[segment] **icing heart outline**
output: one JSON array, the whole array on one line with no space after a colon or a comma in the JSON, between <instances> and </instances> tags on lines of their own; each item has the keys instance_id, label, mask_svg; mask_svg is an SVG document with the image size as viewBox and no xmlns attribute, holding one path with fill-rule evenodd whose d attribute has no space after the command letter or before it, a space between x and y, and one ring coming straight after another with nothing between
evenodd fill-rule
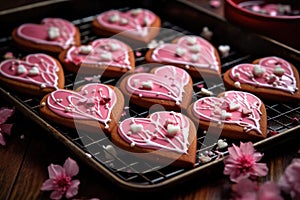
<instances>
[{"instance_id":1,"label":"icing heart outline","mask_svg":"<svg viewBox=\"0 0 300 200\"><path fill-rule=\"evenodd\" d=\"M121 122L119 126L117 134L131 146L136 146L148 149L152 149L156 150L163 149L175 152L182 154L187 154L188 152L189 140L188 142L189 132L190 126L188 118L180 113L171 112L165 111L151 113L148 118L128 118ZM170 116L177 122L180 127L180 131L175 135L171 137L169 136L167 128L163 125L166 123L166 119L170 118ZM138 133L134 133L130 130L131 124L142 124L143 128Z\"/></svg>"},{"instance_id":2,"label":"icing heart outline","mask_svg":"<svg viewBox=\"0 0 300 200\"><path fill-rule=\"evenodd\" d=\"M209 42L202 38L197 36L190 36L186 35L188 36L183 36L177 39L175 43L168 43L160 45L154 49L151 55L151 59L155 62L160 62L173 64L182 65L188 68L191 66L197 69L208 69L214 71L219 72L220 68L220 65L216 56L215 55L215 49ZM179 49L185 53L179 55L177 51Z\"/></svg>"},{"instance_id":3,"label":"icing heart outline","mask_svg":"<svg viewBox=\"0 0 300 200\"><path fill-rule=\"evenodd\" d=\"M117 97L114 91L109 87L103 84L93 83L83 86L79 91L63 90L63 89L52 92L47 98L47 105L50 110L60 116L67 118L85 120L95 120L100 122L104 124L106 129L109 127L108 124L111 120L110 118L112 110L115 105L117 101Z\"/></svg>"},{"instance_id":4,"label":"icing heart outline","mask_svg":"<svg viewBox=\"0 0 300 200\"><path fill-rule=\"evenodd\" d=\"M118 40L111 38L101 38L103 39L98 39L91 42L88 46L92 47L91 48L89 53L80 53L81 49L84 45L78 47L74 46L69 49L66 54L65 58L66 62L71 62L77 65L81 65L83 66L88 65L92 65L96 67L100 65L108 65L116 67L123 68L131 69L131 65L128 46L124 43ZM111 59L106 60L100 57L107 53L112 55ZM118 44L118 49L116 48Z\"/></svg>"},{"instance_id":5,"label":"icing heart outline","mask_svg":"<svg viewBox=\"0 0 300 200\"><path fill-rule=\"evenodd\" d=\"M297 90L297 82L291 65L287 61L283 59L278 57L273 56L271 57L266 57L261 59L258 64L246 63L235 66L231 69L229 75L232 80L237 81L241 83L245 83L257 87L269 88L287 92L294 94ZM262 68L263 68L265 72L262 76L252 76L252 72L257 65ZM284 74L280 76L273 73L278 63L280 63L280 69L284 69Z\"/></svg>"},{"instance_id":6,"label":"icing heart outline","mask_svg":"<svg viewBox=\"0 0 300 200\"><path fill-rule=\"evenodd\" d=\"M259 98L254 95L250 93L238 91L226 91L219 97L205 97L198 100L193 104L192 108L192 112L194 116L201 120L208 122L216 122L235 125L243 127L244 132L248 132L253 130L259 135L265 135L261 130L262 128L260 124L262 119L266 123L266 116L262 116L262 111L260 110L263 106L262 102ZM230 103L234 103L239 105L239 109L230 110L229 107ZM247 115L243 113L246 108L248 112Z\"/></svg>"},{"instance_id":7,"label":"icing heart outline","mask_svg":"<svg viewBox=\"0 0 300 200\"><path fill-rule=\"evenodd\" d=\"M136 15L132 15L132 10L126 11L127 12L122 12L118 10L113 10L107 11L101 14L97 17L97 22L106 28L119 32L126 32L126 34L131 34L129 35L135 36L148 37L150 33L149 29L156 19L156 15L152 12L148 10L144 9L139 9L142 11ZM122 21L119 19L127 19L128 24L120 24ZM114 16L119 16L119 18L114 20L109 19Z\"/></svg>"},{"instance_id":8,"label":"icing heart outline","mask_svg":"<svg viewBox=\"0 0 300 200\"><path fill-rule=\"evenodd\" d=\"M126 90L133 94L140 95L141 93L143 97L150 97L154 98L161 99L171 100L176 102L176 104L180 104L182 102L184 91L184 87L190 82L190 77L188 73L184 70L174 66L167 65L156 68L153 73L139 73L131 75L128 79L126 83ZM152 81L153 88L149 89L150 88L143 89L143 82L140 80L148 81Z\"/></svg>"},{"instance_id":9,"label":"icing heart outline","mask_svg":"<svg viewBox=\"0 0 300 200\"><path fill-rule=\"evenodd\" d=\"M54 59L45 54L39 53L37 54L32 54L25 56L25 60L13 59L9 59L4 61L0 63L0 72L3 76L13 80L16 80L31 84L35 84L44 88L51 88L58 89L58 77L57 73L60 69L60 68ZM34 68L38 68L39 74L30 74L31 69L36 69ZM19 65L21 65L22 70L18 72Z\"/></svg>"},{"instance_id":10,"label":"icing heart outline","mask_svg":"<svg viewBox=\"0 0 300 200\"><path fill-rule=\"evenodd\" d=\"M31 23L21 25L17 29L17 35L22 38L35 43L62 47L60 48L65 49L72 45L76 44L75 43L74 37L76 33L76 29L72 23L66 20L58 18L44 18L41 23L42 24L29 24ZM58 37L53 39L49 39L48 32L52 27L59 28L59 35Z\"/></svg>"}]
</instances>

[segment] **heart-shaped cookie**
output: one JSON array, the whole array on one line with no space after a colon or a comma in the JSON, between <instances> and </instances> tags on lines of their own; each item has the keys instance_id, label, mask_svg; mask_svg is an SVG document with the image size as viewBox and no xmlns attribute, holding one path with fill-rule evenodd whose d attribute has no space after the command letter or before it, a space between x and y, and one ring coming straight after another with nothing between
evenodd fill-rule
<instances>
[{"instance_id":1,"label":"heart-shaped cookie","mask_svg":"<svg viewBox=\"0 0 300 200\"><path fill-rule=\"evenodd\" d=\"M148 51L146 55L146 60L149 62L155 62L165 64L169 64L177 66L185 69L189 72L191 76L195 77L204 76L200 73L211 74L220 74L220 66L221 68L220 59L218 53L214 46L204 39L200 37L196 36L184 36L174 40L173 43L168 43L160 45L157 47Z\"/></svg>"},{"instance_id":2,"label":"heart-shaped cookie","mask_svg":"<svg viewBox=\"0 0 300 200\"><path fill-rule=\"evenodd\" d=\"M119 147L132 152L141 153L140 156L145 159L160 162L170 162L175 165L180 166L190 167L194 166L196 157L196 129L192 121L182 114L174 112L163 111L153 113L146 118L128 118L121 122L117 130L114 130L112 134L112 141Z\"/></svg>"},{"instance_id":3,"label":"heart-shaped cookie","mask_svg":"<svg viewBox=\"0 0 300 200\"><path fill-rule=\"evenodd\" d=\"M252 94L246 92L236 91L227 91L222 93L217 97L208 97L202 98L198 100L191 105L188 110L189 115L197 124L198 122L201 129L207 130L209 126L218 126L222 129L221 136L234 139L241 140L258 140L266 138L267 133L267 121L266 110L264 105L262 101L257 97Z\"/></svg>"},{"instance_id":4,"label":"heart-shaped cookie","mask_svg":"<svg viewBox=\"0 0 300 200\"><path fill-rule=\"evenodd\" d=\"M300 87L299 74L296 68L292 64L285 60L278 57L272 56L255 60L253 63L246 63L235 66L227 71L224 75L224 83L227 88L241 90L250 92L255 94L263 99L275 101L295 101L300 99L300 93L298 88Z\"/></svg>"},{"instance_id":5,"label":"heart-shaped cookie","mask_svg":"<svg viewBox=\"0 0 300 200\"><path fill-rule=\"evenodd\" d=\"M0 81L17 91L28 94L37 95L42 95L50 92L57 89L64 87L64 74L61 66L59 62L55 59L45 54L30 54L22 60L16 59L9 59L4 61L0 63Z\"/></svg>"},{"instance_id":6,"label":"heart-shaped cookie","mask_svg":"<svg viewBox=\"0 0 300 200\"><path fill-rule=\"evenodd\" d=\"M159 17L152 12L145 9L138 8L136 9L132 9L126 12L122 12L117 10L111 10L103 13L98 16L93 22L93 29L96 34L107 36L112 36L118 34L129 38L147 43L151 41L158 34L161 23Z\"/></svg>"},{"instance_id":7,"label":"heart-shaped cookie","mask_svg":"<svg viewBox=\"0 0 300 200\"><path fill-rule=\"evenodd\" d=\"M41 24L24 24L18 27L13 31L12 36L13 40L21 47L26 50L41 51L52 53L58 53L65 49L66 49L73 45L80 45L80 33L76 27L70 22L66 20L58 18L46 18L42 20Z\"/></svg>"},{"instance_id":8,"label":"heart-shaped cookie","mask_svg":"<svg viewBox=\"0 0 300 200\"><path fill-rule=\"evenodd\" d=\"M40 107L40 111L42 115L51 120L64 126L91 131L97 131L97 128L101 128L105 133L109 133L113 129L120 118L122 111L123 111L124 101L123 97L120 91L115 87L97 83L90 84L87 84L75 91L60 89L62 90L57 90L47 95L41 100Z\"/></svg>"},{"instance_id":9,"label":"heart-shaped cookie","mask_svg":"<svg viewBox=\"0 0 300 200\"><path fill-rule=\"evenodd\" d=\"M148 108L155 104L158 104L162 106L167 110L177 110L186 109L190 103L192 97L193 89L192 84L193 86L192 80L188 73L184 70L180 68L174 66L168 65L155 68L149 73L138 73L130 75L126 77L121 81L120 86L121 91L122 90L123 94L130 98L130 102L141 107Z\"/></svg>"},{"instance_id":10,"label":"heart-shaped cookie","mask_svg":"<svg viewBox=\"0 0 300 200\"><path fill-rule=\"evenodd\" d=\"M134 55L132 50L129 46L122 42L118 40L110 38L104 38L95 40L88 45L74 46L60 53L59 58L63 65L67 70L77 73L76 72L83 74L100 74L107 77L119 77L126 73L130 73L134 71L135 66L135 62Z\"/></svg>"}]
</instances>

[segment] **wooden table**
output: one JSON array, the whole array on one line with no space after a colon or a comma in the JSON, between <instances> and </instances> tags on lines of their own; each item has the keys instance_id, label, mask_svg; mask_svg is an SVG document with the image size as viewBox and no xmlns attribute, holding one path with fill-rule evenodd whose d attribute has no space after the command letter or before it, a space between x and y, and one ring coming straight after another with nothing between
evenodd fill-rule
<instances>
[{"instance_id":1,"label":"wooden table","mask_svg":"<svg viewBox=\"0 0 300 200\"><path fill-rule=\"evenodd\" d=\"M98 198L102 200L115 199L156 199L184 199L189 200L202 199L228 199L230 196L230 182L227 176L223 176L221 172L217 172L217 176L210 179L201 180L202 177L195 177L193 180L167 190L156 192L140 193L122 190L111 183L103 176L98 173L84 163L67 148L45 132L34 123L28 120L20 113L16 112L14 116L11 120L15 123L11 136L7 137L7 142L6 146L0 146L0 200L10 199L11 200L28 199L32 200L39 199L49 199L50 192L41 192L40 188L42 184L48 177L47 167L52 163L62 165L66 158L70 157L77 161L80 168L80 172L76 178L80 180L79 193L75 198L79 199ZM299 137L298 138L282 144L273 150L265 152L264 160L267 164L270 170L268 175L260 180L263 182L267 180L277 181L285 168L297 154L297 150L300 148ZM198 0L191 1L212 11L213 9L208 6L208 1ZM214 10L221 15L223 14L222 7ZM0 105L11 106L6 102L2 101Z\"/></svg>"}]
</instances>

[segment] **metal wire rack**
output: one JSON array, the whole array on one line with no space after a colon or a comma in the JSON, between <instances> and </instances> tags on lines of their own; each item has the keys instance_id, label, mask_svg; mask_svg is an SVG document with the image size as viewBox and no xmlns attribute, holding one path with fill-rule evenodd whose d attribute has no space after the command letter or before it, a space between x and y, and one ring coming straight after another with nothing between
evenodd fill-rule
<instances>
[{"instance_id":1,"label":"metal wire rack","mask_svg":"<svg viewBox=\"0 0 300 200\"><path fill-rule=\"evenodd\" d=\"M201 130L199 130L197 142L198 147L197 156L197 163L195 169L189 169L177 168L169 166L161 168L158 164L137 160L134 158L128 158L124 161L120 156L111 155L113 158L108 159L107 152L104 147L110 143L110 139L102 134L93 135L89 134L79 136L76 131L55 124L51 122L47 122L64 137L87 155L95 162L107 169L108 177L112 176L114 179L118 179L122 182L129 183L134 187L149 186L154 186L157 184L163 183L179 176L184 177L186 173L190 174L199 167L211 167L210 163L219 159L227 154L227 149L217 149L216 143L205 147L203 141L205 136ZM279 133L287 131L299 126L293 119L300 119L300 107L299 103L286 104L266 102L268 129L270 133ZM252 62L255 58L251 55L240 52L238 50L232 49L229 55L225 57L221 57L222 67L222 72L237 64L245 62ZM72 21L79 29L81 33L81 40L84 45L100 37L93 34L91 30L91 22L97 16L90 16L84 18ZM25 106L32 112L32 116L39 116L39 108L40 98L19 94L4 88L7 91L21 104ZM6 52L11 51L19 58L23 57L25 53L14 47L11 42L11 37L0 38L0 52L2 56ZM69 89L73 89L77 86L90 82L84 77L77 79L76 74L65 72L65 79L66 83L64 88ZM149 114L148 110L144 110L131 105L124 110L123 120L127 117L144 117ZM162 20L162 27L168 29L176 30L181 34L192 34L192 33L177 26L168 21ZM199 87L206 87L204 80L194 80L194 100L202 97ZM146 48L138 50L141 55L136 57L136 66L145 64L144 54L147 50ZM157 39L168 43L179 35L167 35L161 32ZM213 91L224 90L223 84L219 83L207 89ZM118 80L100 78L99 81L109 84L115 84ZM204 162L199 158L204 155L211 159ZM212 41L213 45L217 46L218 44ZM145 169L141 174L139 169ZM232 141L227 140L230 145Z\"/></svg>"}]
</instances>

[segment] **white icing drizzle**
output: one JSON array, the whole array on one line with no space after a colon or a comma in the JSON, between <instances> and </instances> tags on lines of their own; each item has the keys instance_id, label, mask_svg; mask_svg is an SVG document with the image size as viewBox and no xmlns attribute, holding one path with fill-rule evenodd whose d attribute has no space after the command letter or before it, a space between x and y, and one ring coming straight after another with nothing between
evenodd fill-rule
<instances>
[{"instance_id":1,"label":"white icing drizzle","mask_svg":"<svg viewBox=\"0 0 300 200\"><path fill-rule=\"evenodd\" d=\"M47 99L47 104L50 109L54 112L61 111L68 111L68 113L63 114L66 118L85 119L93 119L99 121L105 125L105 129L109 128L108 123L111 121L110 116L113 108L116 102L116 96L112 89L105 85L96 83L92 83L84 86L81 90L83 95L79 93L67 90L57 90L51 93L50 94ZM67 95L66 99L68 103L64 103L61 98L61 100L57 99L56 96L60 96L60 92L63 95ZM97 92L97 96L91 89L100 88L98 87L102 87ZM108 98L110 99L107 103L103 104L103 99ZM103 94L103 87L105 90L108 94L106 95ZM101 110L101 105L104 105L105 111ZM84 104L85 106L81 106L78 104ZM85 92L89 90L91 92ZM90 93L94 94L96 95L91 95Z\"/></svg>"},{"instance_id":2,"label":"white icing drizzle","mask_svg":"<svg viewBox=\"0 0 300 200\"><path fill-rule=\"evenodd\" d=\"M152 97L157 96L157 98L164 98L173 100L177 103L175 104L180 104L182 101L184 90L184 88L188 83L190 79L189 75L184 70L182 74L178 74L176 70L183 70L173 66L167 65L157 69L154 74L145 73L141 73L135 74L129 77L126 85L126 89L130 92L135 93L140 93L141 96L147 96L147 94L151 96ZM141 88L143 88L142 84L145 83L142 81L138 81L139 79L144 77L149 78L145 81L153 83L152 84L152 88L148 87L149 90L144 90ZM166 93L155 90L151 90L152 89L154 84L158 85L169 91ZM158 76L157 75L160 71L166 70L169 72L164 74L169 76L165 77L161 76L162 75Z\"/></svg>"},{"instance_id":3,"label":"white icing drizzle","mask_svg":"<svg viewBox=\"0 0 300 200\"><path fill-rule=\"evenodd\" d=\"M273 88L284 91L289 92L293 94L297 89L295 76L293 72L292 67L288 62L280 58L276 57L267 57L260 60L259 65L247 64L241 64L236 66L232 68L230 74L233 79L237 80L241 83L245 83L261 87ZM252 73L255 68L262 68L263 73L262 77L258 76L254 76L256 75ZM280 65L274 67L274 64L278 62ZM264 78L266 81L259 80L257 78ZM262 70L257 70L260 71ZM274 72L275 69L275 74Z\"/></svg>"},{"instance_id":4,"label":"white icing drizzle","mask_svg":"<svg viewBox=\"0 0 300 200\"><path fill-rule=\"evenodd\" d=\"M11 59L3 61L0 65L0 72L3 76L16 80L32 83L32 84L41 86L42 88L46 88L46 87L58 89L58 79L57 72L59 68L56 63L52 58L45 54L32 54L27 56L25 61L16 61L15 59ZM17 74L20 76L16 76L15 74L8 74L1 68L8 64L10 69L17 69ZM42 81L35 79L38 74L42 80ZM20 75L19 70L23 71ZM42 59L45 58L46 60Z\"/></svg>"},{"instance_id":5,"label":"white icing drizzle","mask_svg":"<svg viewBox=\"0 0 300 200\"><path fill-rule=\"evenodd\" d=\"M103 65L112 65L116 67L131 69L129 57L128 52L128 47L124 44L119 41L118 40L109 38L110 39L100 39L93 41L91 45L88 45L92 48L88 50L91 52L86 54L88 55L82 57L78 57L83 59L78 63L77 58L81 52L81 50L83 46L79 47L80 48L74 46L70 48L67 52L66 56L66 60L69 61L74 62L75 64L79 64L98 65L96 66Z\"/></svg>"},{"instance_id":6,"label":"white icing drizzle","mask_svg":"<svg viewBox=\"0 0 300 200\"><path fill-rule=\"evenodd\" d=\"M65 20L58 18L46 18L44 19L43 19L42 23L48 25L46 26L58 28L59 26L59 36L56 34L55 36L60 37L56 39L58 40L51 40L50 44L59 46L63 48L64 49L68 48L69 46L75 44L74 37L76 32L74 27L73 24ZM27 27L28 26L36 26L36 24L25 24L20 26L17 30L17 34L23 38L27 40L33 41L42 44L49 44L49 41L41 39L34 38L25 34L23 34L23 29Z\"/></svg>"},{"instance_id":7,"label":"white icing drizzle","mask_svg":"<svg viewBox=\"0 0 300 200\"><path fill-rule=\"evenodd\" d=\"M213 97L208 97L202 98L195 102L193 106L193 112L195 116L206 121L211 121L224 123L231 124L236 124L240 126L244 127L244 131L247 132L253 130L262 135L260 128L260 118L261 114L262 114L260 110L262 103L258 98L251 94L246 92L226 91L224 97L219 98ZM239 104L241 106L236 110L232 111L230 116L226 115L224 108L221 107L224 105L228 105L231 103ZM243 114L243 110L246 110L252 111L247 113L248 115ZM243 117L243 120L240 120L241 116ZM200 104L198 103L203 102ZM245 121L248 120L249 122Z\"/></svg>"},{"instance_id":8,"label":"white icing drizzle","mask_svg":"<svg viewBox=\"0 0 300 200\"><path fill-rule=\"evenodd\" d=\"M149 25L150 25L154 22L155 18L155 14L148 10L144 9L138 9L134 10L130 10L130 15L127 15L127 13L123 13L116 10L106 11L108 12L103 13L97 17L98 22L103 25L115 29L119 31L125 31L133 35L138 35L143 37L147 35L149 32ZM115 14L119 16L120 16L117 21L112 23L112 24L107 23L105 19L106 15L107 15L111 16ZM129 20L126 24L126 28L124 28L124 24L119 25L115 22L119 21L122 16L127 17L125 18ZM144 14L142 22L138 19L139 15L143 13ZM111 22L111 20L109 17L109 22Z\"/></svg>"},{"instance_id":9,"label":"white icing drizzle","mask_svg":"<svg viewBox=\"0 0 300 200\"><path fill-rule=\"evenodd\" d=\"M162 111L163 112L158 112L154 113L148 118L130 118L125 120L120 124L118 132L121 137L132 146L137 146L145 148L156 149L164 149L176 152L181 153L187 154L188 152L189 140L188 142L189 130L189 121L183 115L179 113ZM165 118L174 120L180 127L180 132L171 137L168 135L168 131L164 124ZM128 128L127 123L135 124L138 125L143 124L141 130L135 134L126 134ZM147 129L147 127L152 127L151 130ZM153 128L156 131L151 131Z\"/></svg>"},{"instance_id":10,"label":"white icing drizzle","mask_svg":"<svg viewBox=\"0 0 300 200\"><path fill-rule=\"evenodd\" d=\"M199 37L195 36L184 36L178 39L177 44L163 44L154 49L152 56L152 60L160 62L165 62L177 64L181 64L189 66L192 66L196 68L208 68L219 72L219 64L215 55L215 50L212 45L203 39ZM169 53L167 55L161 55L159 51L164 50ZM191 44L190 40L195 40L190 38L195 38L196 42ZM180 58L181 59L176 59L176 56Z\"/></svg>"}]
</instances>

